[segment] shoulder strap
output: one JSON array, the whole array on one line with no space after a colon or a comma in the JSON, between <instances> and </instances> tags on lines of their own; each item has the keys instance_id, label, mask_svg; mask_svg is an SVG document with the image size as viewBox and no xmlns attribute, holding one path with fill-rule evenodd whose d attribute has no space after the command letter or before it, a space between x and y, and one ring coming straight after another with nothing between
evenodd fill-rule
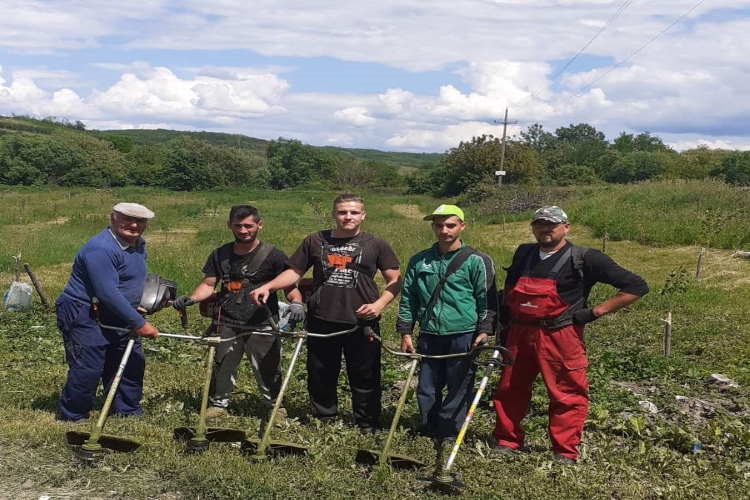
<instances>
[{"instance_id":1,"label":"shoulder strap","mask_svg":"<svg viewBox=\"0 0 750 500\"><path fill-rule=\"evenodd\" d=\"M588 252L589 248L575 245L572 245L572 257L574 269L577 271L581 280L585 279L583 270L584 264L584 255Z\"/></svg>"},{"instance_id":2,"label":"shoulder strap","mask_svg":"<svg viewBox=\"0 0 750 500\"><path fill-rule=\"evenodd\" d=\"M531 269L531 264L533 257L534 252L537 248L537 244L524 244L519 250L523 249L522 253L519 253L518 261L518 265L522 272L522 276L528 274Z\"/></svg>"},{"instance_id":3,"label":"shoulder strap","mask_svg":"<svg viewBox=\"0 0 750 500\"><path fill-rule=\"evenodd\" d=\"M444 285L448 278L457 271L470 256L476 253L476 251L467 245L464 246L458 251L449 264L444 275L440 279L432 293L430 298L425 308L426 315L423 323L427 323L432 316L434 307Z\"/></svg>"},{"instance_id":4,"label":"shoulder strap","mask_svg":"<svg viewBox=\"0 0 750 500\"><path fill-rule=\"evenodd\" d=\"M572 249L568 248L561 256L549 272L549 276L555 279L564 265L565 265L572 254Z\"/></svg>"},{"instance_id":5,"label":"shoulder strap","mask_svg":"<svg viewBox=\"0 0 750 500\"><path fill-rule=\"evenodd\" d=\"M229 275L230 271L228 259L222 260L220 255L223 246L215 249L212 253L212 258L216 272L219 273L219 279L221 282L225 282L229 281Z\"/></svg>"},{"instance_id":6,"label":"shoulder strap","mask_svg":"<svg viewBox=\"0 0 750 500\"><path fill-rule=\"evenodd\" d=\"M274 249L274 245L261 241L260 245L254 254L250 262L246 271L246 277L250 277L256 273Z\"/></svg>"}]
</instances>

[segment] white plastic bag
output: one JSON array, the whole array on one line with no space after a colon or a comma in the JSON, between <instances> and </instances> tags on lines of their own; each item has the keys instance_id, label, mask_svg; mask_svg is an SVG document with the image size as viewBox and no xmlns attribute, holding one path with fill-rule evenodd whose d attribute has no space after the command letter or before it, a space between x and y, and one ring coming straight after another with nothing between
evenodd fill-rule
<instances>
[{"instance_id":1,"label":"white plastic bag","mask_svg":"<svg viewBox=\"0 0 750 500\"><path fill-rule=\"evenodd\" d=\"M29 284L17 281L13 281L4 296L3 304L6 309L13 311L23 311L31 308L33 289Z\"/></svg>"}]
</instances>

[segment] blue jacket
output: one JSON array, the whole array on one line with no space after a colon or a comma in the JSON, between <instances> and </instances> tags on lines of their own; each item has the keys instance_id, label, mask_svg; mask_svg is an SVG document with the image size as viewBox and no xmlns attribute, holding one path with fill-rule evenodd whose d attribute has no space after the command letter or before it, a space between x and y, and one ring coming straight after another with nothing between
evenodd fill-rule
<instances>
[{"instance_id":1,"label":"blue jacket","mask_svg":"<svg viewBox=\"0 0 750 500\"><path fill-rule=\"evenodd\" d=\"M134 246L123 247L108 227L94 236L81 247L75 257L70 278L58 302L72 300L90 307L92 297L98 297L100 304L101 323L132 329L142 326L146 321L136 309L140 302L147 272L145 243L142 239Z\"/></svg>"}]
</instances>

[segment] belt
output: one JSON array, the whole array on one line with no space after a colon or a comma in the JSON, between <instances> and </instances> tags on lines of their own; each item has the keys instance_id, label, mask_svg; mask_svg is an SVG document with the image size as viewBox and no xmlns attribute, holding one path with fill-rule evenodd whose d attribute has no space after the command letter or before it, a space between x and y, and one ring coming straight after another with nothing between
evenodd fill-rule
<instances>
[{"instance_id":1,"label":"belt","mask_svg":"<svg viewBox=\"0 0 750 500\"><path fill-rule=\"evenodd\" d=\"M553 330L562 328L569 325L573 324L572 316L565 318L538 319L534 318L511 318L511 324L517 324L538 326L546 329Z\"/></svg>"}]
</instances>

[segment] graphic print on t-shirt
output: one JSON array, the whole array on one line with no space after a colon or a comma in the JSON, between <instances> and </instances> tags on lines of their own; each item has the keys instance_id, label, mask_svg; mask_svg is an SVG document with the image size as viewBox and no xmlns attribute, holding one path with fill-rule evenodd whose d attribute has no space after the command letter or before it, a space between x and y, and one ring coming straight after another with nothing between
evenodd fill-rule
<instances>
[{"instance_id":1,"label":"graphic print on t-shirt","mask_svg":"<svg viewBox=\"0 0 750 500\"><path fill-rule=\"evenodd\" d=\"M357 283L359 272L348 267L352 263L358 264L361 260L362 256L362 250L358 242L351 241L344 244L329 244L324 241L321 250L321 259L325 280L324 284L328 286L332 286L344 288L355 288Z\"/></svg>"}]
</instances>

